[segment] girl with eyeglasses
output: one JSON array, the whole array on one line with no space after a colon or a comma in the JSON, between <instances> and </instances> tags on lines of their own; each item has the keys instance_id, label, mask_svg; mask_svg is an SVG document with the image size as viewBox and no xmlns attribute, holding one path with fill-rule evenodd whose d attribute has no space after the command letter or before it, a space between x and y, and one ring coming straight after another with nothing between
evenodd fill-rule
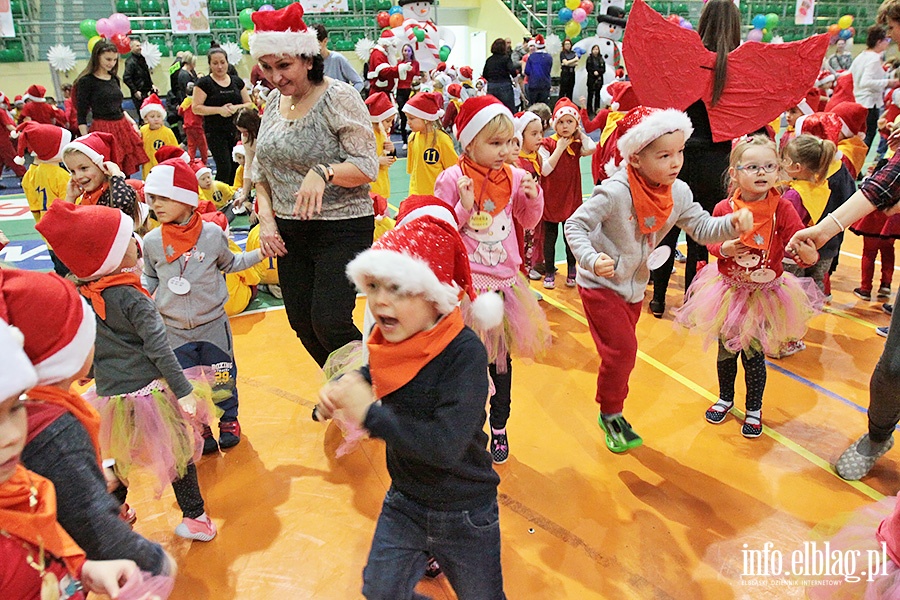
<instances>
[{"instance_id":1,"label":"girl with eyeglasses","mask_svg":"<svg viewBox=\"0 0 900 600\"><path fill-rule=\"evenodd\" d=\"M756 136L740 140L731 152L729 170L731 196L718 202L712 216L728 215L744 207L753 214L753 228L738 238L707 246L708 251L717 257L717 262L701 270L688 289L684 306L676 312L676 322L699 330L705 335L706 345L715 340L718 344L717 367L720 397L706 412L706 420L713 425L722 423L736 402L734 388L739 354L744 365L746 388L746 413L741 432L744 437L755 438L762 434L761 408L766 379L765 355L778 351L786 341L803 338L808 321L822 307L823 295L809 279L800 279L784 271L782 264L787 240L804 226L793 205L781 196L776 186L780 178L780 161L775 144L768 137ZM819 254L812 243L799 244L790 258L798 264L807 265L816 263Z\"/></svg>"}]
</instances>

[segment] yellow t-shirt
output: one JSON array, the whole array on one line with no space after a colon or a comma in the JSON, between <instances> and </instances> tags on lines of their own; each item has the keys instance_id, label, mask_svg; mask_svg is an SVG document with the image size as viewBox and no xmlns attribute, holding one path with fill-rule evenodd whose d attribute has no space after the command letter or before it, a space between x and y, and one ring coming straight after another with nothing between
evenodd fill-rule
<instances>
[{"instance_id":1,"label":"yellow t-shirt","mask_svg":"<svg viewBox=\"0 0 900 600\"><path fill-rule=\"evenodd\" d=\"M144 149L150 161L142 165L142 173L143 179L146 179L152 167L156 166L155 151L164 146L179 146L174 134L171 129L164 125L156 130L150 130L149 125L145 123L140 129Z\"/></svg>"},{"instance_id":2,"label":"yellow t-shirt","mask_svg":"<svg viewBox=\"0 0 900 600\"><path fill-rule=\"evenodd\" d=\"M266 285L279 285L277 265L277 258L272 257L270 258L264 258L252 268L256 270L259 276L260 283ZM259 233L259 225L252 228L249 232L245 248L247 252L260 248Z\"/></svg>"},{"instance_id":3,"label":"yellow t-shirt","mask_svg":"<svg viewBox=\"0 0 900 600\"><path fill-rule=\"evenodd\" d=\"M201 200L207 200L213 202L217 209L221 209L232 200L234 193L234 189L226 183L214 180L212 189L199 188L199 195Z\"/></svg>"},{"instance_id":4,"label":"yellow t-shirt","mask_svg":"<svg viewBox=\"0 0 900 600\"><path fill-rule=\"evenodd\" d=\"M70 178L69 173L56 163L33 163L24 174L21 184L36 224L40 220L55 200L65 198L68 182Z\"/></svg>"},{"instance_id":5,"label":"yellow t-shirt","mask_svg":"<svg viewBox=\"0 0 900 600\"><path fill-rule=\"evenodd\" d=\"M225 304L224 308L227 315L232 316L239 314L245 310L251 301L253 291L250 286L259 285L260 281L259 276L255 268L251 267L242 271L234 273L227 273L225 276L228 293L228 299ZM240 254L243 251L230 239L228 243L230 251L236 254Z\"/></svg>"},{"instance_id":6,"label":"yellow t-shirt","mask_svg":"<svg viewBox=\"0 0 900 600\"><path fill-rule=\"evenodd\" d=\"M442 171L456 164L458 159L452 140L449 135L442 131L437 131L435 135L435 143L433 147L426 144L432 139L432 134L411 133L408 143L407 171L410 175L409 195L433 195L436 178Z\"/></svg>"},{"instance_id":7,"label":"yellow t-shirt","mask_svg":"<svg viewBox=\"0 0 900 600\"><path fill-rule=\"evenodd\" d=\"M371 185L371 191L382 196L386 199L390 197L390 184L388 170L389 166L379 166L378 174L375 180ZM385 155L384 148L385 137L380 126L375 123L374 130L376 145L376 154L379 158Z\"/></svg>"},{"instance_id":8,"label":"yellow t-shirt","mask_svg":"<svg viewBox=\"0 0 900 600\"><path fill-rule=\"evenodd\" d=\"M233 184L233 189L238 189L243 187L244 173L244 165L238 165L238 166L235 172L235 176Z\"/></svg>"}]
</instances>

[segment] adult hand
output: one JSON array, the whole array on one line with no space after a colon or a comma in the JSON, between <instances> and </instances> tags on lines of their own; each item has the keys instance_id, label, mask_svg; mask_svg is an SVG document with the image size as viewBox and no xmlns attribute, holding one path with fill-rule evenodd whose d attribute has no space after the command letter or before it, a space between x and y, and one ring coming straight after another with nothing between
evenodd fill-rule
<instances>
[{"instance_id":1,"label":"adult hand","mask_svg":"<svg viewBox=\"0 0 900 600\"><path fill-rule=\"evenodd\" d=\"M326 184L325 180L311 167L303 179L301 186L295 196L296 198L294 208L292 212L293 216L306 220L321 212L322 199Z\"/></svg>"},{"instance_id":2,"label":"adult hand","mask_svg":"<svg viewBox=\"0 0 900 600\"><path fill-rule=\"evenodd\" d=\"M381 166L390 166L396 161L396 157L391 155L383 155L378 158L379 164Z\"/></svg>"},{"instance_id":3,"label":"adult hand","mask_svg":"<svg viewBox=\"0 0 900 600\"><path fill-rule=\"evenodd\" d=\"M813 243L816 248L820 248L831 239L834 235L828 233L820 224L815 225L799 231L792 236L786 247L786 251L790 254L798 254L801 246L808 241Z\"/></svg>"},{"instance_id":4,"label":"adult hand","mask_svg":"<svg viewBox=\"0 0 900 600\"><path fill-rule=\"evenodd\" d=\"M896 152L899 146L900 148L900 128L895 128L892 132L887 139L887 143L890 149Z\"/></svg>"},{"instance_id":5,"label":"adult hand","mask_svg":"<svg viewBox=\"0 0 900 600\"><path fill-rule=\"evenodd\" d=\"M278 231L277 225L274 219L270 216L267 218L260 216L259 220L260 232L260 248L262 253L266 256L284 256L287 252L285 244Z\"/></svg>"},{"instance_id":6,"label":"adult hand","mask_svg":"<svg viewBox=\"0 0 900 600\"><path fill-rule=\"evenodd\" d=\"M610 257L604 253L600 253L593 266L594 274L599 277L609 278L614 276L615 272L615 261Z\"/></svg>"},{"instance_id":7,"label":"adult hand","mask_svg":"<svg viewBox=\"0 0 900 600\"><path fill-rule=\"evenodd\" d=\"M474 191L474 183L472 179L466 176L462 176L457 181L457 187L460 197L460 202L466 210L472 210L475 202Z\"/></svg>"},{"instance_id":8,"label":"adult hand","mask_svg":"<svg viewBox=\"0 0 900 600\"><path fill-rule=\"evenodd\" d=\"M135 562L130 560L111 560L95 561L89 560L84 563L81 576L81 583L87 591L99 594L105 594L113 598L117 598L121 587L138 568Z\"/></svg>"},{"instance_id":9,"label":"adult hand","mask_svg":"<svg viewBox=\"0 0 900 600\"><path fill-rule=\"evenodd\" d=\"M796 252L795 256L800 259L798 261L804 265L813 265L818 261L819 255L815 245L810 239L800 243L794 248Z\"/></svg>"},{"instance_id":10,"label":"adult hand","mask_svg":"<svg viewBox=\"0 0 900 600\"><path fill-rule=\"evenodd\" d=\"M139 91L135 91L133 95L136 99L141 100L143 97L142 93ZM141 107L135 107L139 109Z\"/></svg>"}]
</instances>

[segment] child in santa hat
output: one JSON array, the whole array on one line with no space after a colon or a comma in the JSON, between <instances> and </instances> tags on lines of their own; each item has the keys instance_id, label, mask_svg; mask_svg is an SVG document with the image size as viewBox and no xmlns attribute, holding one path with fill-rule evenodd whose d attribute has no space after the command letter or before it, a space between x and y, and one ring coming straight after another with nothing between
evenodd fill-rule
<instances>
[{"instance_id":1,"label":"child in santa hat","mask_svg":"<svg viewBox=\"0 0 900 600\"><path fill-rule=\"evenodd\" d=\"M15 176L20 178L25 174L26 170L24 166L19 164L15 160L17 153L10 136L15 133L16 125L14 117L9 111L9 98L0 91L0 175L4 166L15 172Z\"/></svg>"},{"instance_id":2,"label":"child in santa hat","mask_svg":"<svg viewBox=\"0 0 900 600\"><path fill-rule=\"evenodd\" d=\"M62 126L67 124L67 119L65 113L57 107L46 100L45 95L47 90L43 86L37 85L31 85L23 96L25 103L19 115L19 124L31 121L47 125L57 125Z\"/></svg>"},{"instance_id":3,"label":"child in santa hat","mask_svg":"<svg viewBox=\"0 0 900 600\"><path fill-rule=\"evenodd\" d=\"M538 152L543 164L541 182L545 199L542 221L543 237L544 276L543 287L549 289L555 288L555 255L560 226L582 204L582 188L580 166L580 157L595 153L596 145L581 129L579 108L569 99L564 97L559 100L555 106L551 123L555 133L544 139ZM564 239L567 264L566 287L575 287L575 258L568 244Z\"/></svg>"},{"instance_id":4,"label":"child in santa hat","mask_svg":"<svg viewBox=\"0 0 900 600\"><path fill-rule=\"evenodd\" d=\"M156 574L170 572L175 565L161 547L136 534L120 516L133 512L124 504L124 486L109 494L108 484L120 485L117 478L101 461L100 416L86 400L70 391L71 385L86 375L92 365L96 327L94 313L69 281L55 275L18 270L0 270L0 319L8 320L24 338L24 349L37 373L37 381L27 394L28 433L21 459L25 467L52 481L59 497L58 521L91 558L105 557L128 558L136 561L142 569Z\"/></svg>"},{"instance_id":5,"label":"child in santa hat","mask_svg":"<svg viewBox=\"0 0 900 600\"><path fill-rule=\"evenodd\" d=\"M384 439L392 485L385 498L363 576L363 594L368 598L413 598L415 586L425 573L429 553L438 559L458 598L504 599L497 494L499 480L486 450L484 399L488 392L488 358L478 335L465 325L458 305L460 297L474 294L467 251L454 225L431 214L415 218L391 231L347 265L347 273L360 291L365 293L376 323L368 342L368 365L323 387L316 411L320 418L330 418L338 408L345 419L368 430L371 436Z\"/></svg>"},{"instance_id":6,"label":"child in santa hat","mask_svg":"<svg viewBox=\"0 0 900 600\"><path fill-rule=\"evenodd\" d=\"M590 119L586 107L585 97L580 98L581 110L581 118L586 134L601 128L601 133L597 150L592 154L591 171L593 181L598 185L611 175L606 170L606 166L612 162L611 171L615 172L614 166L619 158L615 140L612 134L616 128L616 123L624 117L626 113L639 104L631 83L626 81L617 81L608 85L602 95L608 108L598 110L594 118Z\"/></svg>"},{"instance_id":7,"label":"child in santa hat","mask_svg":"<svg viewBox=\"0 0 900 600\"><path fill-rule=\"evenodd\" d=\"M81 282L80 290L96 313L97 340L93 362L96 392L92 399L101 416L100 443L106 454L115 460L115 472L123 480L127 480L133 465L149 469L157 478L157 495L171 482L184 520L175 531L179 536L209 542L216 534L216 528L206 513L193 462L199 457L202 444L201 431L211 416L207 404L211 395L210 382L216 377L212 369L183 372L169 344L164 323L149 294L141 285L138 242L125 215L107 207L78 206L60 203L54 205L39 225L39 231L57 248L61 258ZM205 389L205 403L187 377L198 381L198 390Z\"/></svg>"},{"instance_id":8,"label":"child in santa hat","mask_svg":"<svg viewBox=\"0 0 900 600\"><path fill-rule=\"evenodd\" d=\"M550 335L546 319L527 281L519 271L522 261L513 221L518 221L523 229L534 228L543 209L543 194L533 178L524 170L505 164L514 132L513 115L496 97L486 96L470 99L464 103L454 128L458 141L465 150L458 164L441 173L435 185L435 195L448 204L455 212L470 259L474 285L481 302L498 302L502 296L503 326L488 328L476 322L477 306L465 313L487 347L491 373L496 391L490 400L491 450L495 462L502 463L508 459L509 449L506 428L511 402L511 354L528 358L538 355L549 345Z\"/></svg>"},{"instance_id":9,"label":"child in santa hat","mask_svg":"<svg viewBox=\"0 0 900 600\"><path fill-rule=\"evenodd\" d=\"M156 303L167 327L169 340L182 367L187 368L203 365L215 368L217 405L223 412L219 422L220 436L218 445L209 427L204 428L204 453L216 452L219 446L227 450L240 442L240 426L238 420L237 368L234 361L231 328L223 307L229 296L222 273L238 272L253 266L263 259L261 249L236 255L229 249L226 236L217 225L203 222L196 210L198 203L197 179L190 167L178 158L168 160L151 170L144 190L161 226L145 236L145 260L142 280L148 290L155 293ZM226 399L218 400L220 393L226 395Z\"/></svg>"},{"instance_id":10,"label":"child in santa hat","mask_svg":"<svg viewBox=\"0 0 900 600\"><path fill-rule=\"evenodd\" d=\"M235 193L234 189L226 183L213 179L211 170L205 163L195 160L190 165L193 170L198 183L200 200L212 202L216 209L225 214L229 223L234 219L234 215L231 203Z\"/></svg>"},{"instance_id":11,"label":"child in santa hat","mask_svg":"<svg viewBox=\"0 0 900 600\"><path fill-rule=\"evenodd\" d=\"M418 92L403 107L411 133L408 144L407 172L410 176L409 195L433 195L435 190L435 181L440 173L456 164L458 157L451 137L440 129L440 120L444 113L442 95L432 92Z\"/></svg>"},{"instance_id":12,"label":"child in santa hat","mask_svg":"<svg viewBox=\"0 0 900 600\"><path fill-rule=\"evenodd\" d=\"M819 91L815 88L810 88L806 93L804 97L799 100L796 105L788 109L784 114L787 126L779 141L779 151L782 152L787 144L796 134L795 130L797 120L804 116L812 114L821 110L820 103L820 96Z\"/></svg>"},{"instance_id":13,"label":"child in santa hat","mask_svg":"<svg viewBox=\"0 0 900 600\"><path fill-rule=\"evenodd\" d=\"M172 130L165 125L166 110L158 96L153 92L142 102L139 113L145 124L139 127L144 149L150 160L142 165L142 175L145 181L151 168L158 164L154 157L156 151L165 146L180 146Z\"/></svg>"},{"instance_id":14,"label":"child in santa hat","mask_svg":"<svg viewBox=\"0 0 900 600\"><path fill-rule=\"evenodd\" d=\"M390 132L393 126L395 115L399 112L388 94L381 92L375 92L368 96L365 101L371 120L376 142L376 152L379 163L379 174L371 185L371 192L387 198L390 196L390 182L388 169L396 160L396 151L390 137Z\"/></svg>"},{"instance_id":15,"label":"child in santa hat","mask_svg":"<svg viewBox=\"0 0 900 600\"><path fill-rule=\"evenodd\" d=\"M630 111L618 124L617 142L622 168L594 190L594 196L580 206L565 223L565 236L578 263L576 280L591 333L600 356L596 398L601 408L598 421L605 434L607 448L618 454L640 445L643 441L623 416L623 406L628 393L628 381L635 364L637 352L636 326L651 271L666 261L670 251L668 247L655 248L670 229L678 226L701 244L724 241L750 230L753 220L749 210L743 209L724 217L711 217L693 198L690 188L677 178L683 164L683 147L693 130L689 117L681 111L653 109L639 106Z\"/></svg>"},{"instance_id":16,"label":"child in santa hat","mask_svg":"<svg viewBox=\"0 0 900 600\"><path fill-rule=\"evenodd\" d=\"M65 201L75 204L109 206L120 210L134 220L136 228L140 223L141 218L136 191L126 182L126 176L112 158L115 153L116 140L112 135L104 132L93 132L74 140L65 146L63 153L63 161L71 176L66 190Z\"/></svg>"},{"instance_id":17,"label":"child in santa hat","mask_svg":"<svg viewBox=\"0 0 900 600\"><path fill-rule=\"evenodd\" d=\"M238 272L224 273L228 296L224 309L227 316L233 316L242 313L257 296L258 287L260 283L260 267L266 262L264 261L252 267ZM242 251L232 239L228 223L224 214L220 212L204 213L200 216L204 221L212 223L221 228L226 235L229 249L236 255L240 255Z\"/></svg>"},{"instance_id":18,"label":"child in santa hat","mask_svg":"<svg viewBox=\"0 0 900 600\"><path fill-rule=\"evenodd\" d=\"M458 83L452 83L447 86L447 108L442 119L442 126L445 130L451 128L459 112L459 110L465 98L462 97L462 86Z\"/></svg>"},{"instance_id":19,"label":"child in santa hat","mask_svg":"<svg viewBox=\"0 0 900 600\"><path fill-rule=\"evenodd\" d=\"M848 101L837 104L828 111L837 115L841 123L841 129L838 137L837 148L841 155L841 160L855 180L862 170L869 149L865 144L864 140L867 129L867 109L855 102Z\"/></svg>"},{"instance_id":20,"label":"child in santa hat","mask_svg":"<svg viewBox=\"0 0 900 600\"><path fill-rule=\"evenodd\" d=\"M535 181L539 183L541 177L542 163L538 153L543 137L543 127L541 117L532 111L526 111L517 115L515 121L515 139L518 143L518 153L513 157L515 161L513 164L529 173ZM524 228L516 221L516 233L520 238L520 251L523 261L521 269L524 275L532 279L540 279L541 277L534 268L537 263L543 263L543 235L540 223L532 228ZM540 248L536 253L535 247Z\"/></svg>"}]
</instances>

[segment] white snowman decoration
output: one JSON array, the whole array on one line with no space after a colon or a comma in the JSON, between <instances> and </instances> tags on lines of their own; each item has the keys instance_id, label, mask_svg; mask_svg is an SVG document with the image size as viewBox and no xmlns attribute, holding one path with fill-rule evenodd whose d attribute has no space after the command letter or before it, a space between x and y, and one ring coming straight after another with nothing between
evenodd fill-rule
<instances>
[{"instance_id":1,"label":"white snowman decoration","mask_svg":"<svg viewBox=\"0 0 900 600\"><path fill-rule=\"evenodd\" d=\"M446 27L438 26L434 23L434 0L399 0L398 5L402 8L404 20L402 25L393 29L394 34L406 43L412 46L421 71L429 71L435 68L440 60L440 50L443 45L453 47L456 40L454 33ZM424 30L425 35L421 42L416 39L415 32L416 28Z\"/></svg>"},{"instance_id":2,"label":"white snowman decoration","mask_svg":"<svg viewBox=\"0 0 900 600\"><path fill-rule=\"evenodd\" d=\"M595 36L582 39L575 45L575 49L583 50L582 59L576 72L576 79L574 93L576 99L587 95L587 74L585 66L587 56L595 45L599 46L600 53L606 65L603 83L604 87L617 79L617 69L622 68L621 43L626 23L626 18L624 10L624 0L603 0L600 5L600 12L597 17L598 24Z\"/></svg>"}]
</instances>

